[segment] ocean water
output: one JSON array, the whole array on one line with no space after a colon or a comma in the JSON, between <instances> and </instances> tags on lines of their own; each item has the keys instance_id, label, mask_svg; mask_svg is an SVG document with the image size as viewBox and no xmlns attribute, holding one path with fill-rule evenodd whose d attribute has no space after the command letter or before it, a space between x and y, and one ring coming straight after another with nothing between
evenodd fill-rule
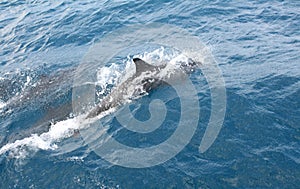
<instances>
[{"instance_id":1,"label":"ocean water","mask_svg":"<svg viewBox=\"0 0 300 189\"><path fill-rule=\"evenodd\" d=\"M26 0L28 1L0 1L0 8L0 143L0 188L299 188L300 180L300 39L300 2L291 0L253 1L232 1L228 0L206 1L59 1ZM186 146L171 158L159 164L143 168L130 168L113 164L102 157L85 142L81 129L86 129L72 106L74 86L78 78L78 69L87 55L95 45L104 41L117 31L124 31L118 35L127 35L126 28L139 24L145 26L152 23L180 28L201 41L210 52L222 73L226 89L226 112L220 133L210 148L203 153L199 152L199 147L210 119L212 105L211 90L205 74L199 69L188 76L195 87L200 108L198 124L194 134ZM150 116L148 104L155 99L168 99L166 120L160 128L146 135L128 131L122 127L114 117L117 110L100 118L104 127L97 127L96 135L103 132L111 133L119 142L132 147L141 148L157 145L167 140L176 130L182 111L195 111L195 107L180 107L180 101L172 87L165 86L130 102L130 108L137 120L146 121ZM118 43L112 40L99 54L110 53L113 58L110 62L100 62L96 68L97 100L105 97L118 82L125 79L133 68L132 58L135 54L144 59L175 60L177 55L171 55L164 47L139 44L138 48L129 46L126 52L113 47ZM155 36L150 36L149 41L155 41ZM192 46L194 41L186 41ZM124 43L131 40L124 38Z\"/></svg>"}]
</instances>

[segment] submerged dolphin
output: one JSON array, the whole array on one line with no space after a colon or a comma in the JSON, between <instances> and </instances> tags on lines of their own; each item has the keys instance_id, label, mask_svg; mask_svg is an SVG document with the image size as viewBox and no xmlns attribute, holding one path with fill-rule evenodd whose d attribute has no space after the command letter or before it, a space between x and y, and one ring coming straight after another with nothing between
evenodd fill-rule
<instances>
[{"instance_id":1,"label":"submerged dolphin","mask_svg":"<svg viewBox=\"0 0 300 189\"><path fill-rule=\"evenodd\" d=\"M0 135L0 146L6 143L10 143L30 136L33 134L40 134L49 131L51 123L61 121L67 119L73 111L71 98L72 88L73 76L75 72L75 68L74 67L56 70L55 73L37 75L41 71L34 72L31 76L34 82L31 83L22 89L24 81L24 77L18 75L0 80L0 99L6 99L6 104L0 110L0 125L3 126ZM21 91L19 94L14 94L12 91L17 88ZM29 114L33 115L28 119ZM15 129L10 129L12 127Z\"/></svg>"},{"instance_id":2,"label":"submerged dolphin","mask_svg":"<svg viewBox=\"0 0 300 189\"><path fill-rule=\"evenodd\" d=\"M187 64L180 65L181 70L177 70L177 73L166 74L164 75L160 74L162 70L166 68L166 65L161 66L157 66L151 65L147 63L139 58L134 58L133 61L135 65L136 69L135 74L119 85L116 86L111 92L111 93L102 99L102 101L93 108L91 112L89 112L86 118L91 118L95 117L101 113L108 110L119 106L123 104L128 100L141 95L147 93L163 84L165 84L168 79L173 79L174 74L179 75L183 73L190 73L194 70L197 65L197 63L189 59Z\"/></svg>"}]
</instances>

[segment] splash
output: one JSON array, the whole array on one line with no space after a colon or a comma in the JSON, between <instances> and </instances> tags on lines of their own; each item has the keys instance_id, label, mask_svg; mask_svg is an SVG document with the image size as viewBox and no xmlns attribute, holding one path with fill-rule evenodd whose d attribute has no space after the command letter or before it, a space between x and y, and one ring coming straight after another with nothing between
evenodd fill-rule
<instances>
[{"instance_id":1,"label":"splash","mask_svg":"<svg viewBox=\"0 0 300 189\"><path fill-rule=\"evenodd\" d=\"M10 143L3 146L0 150L0 154L3 154L10 150L10 155L16 158L24 158L28 155L29 151L37 151L37 149L48 150L53 150L57 148L57 146L55 143L64 138L72 136L72 132L74 135L74 129L79 128L79 122L76 121L76 119L67 119L69 120L62 121L52 125L49 131L50 132L42 133L41 135L35 134L33 134L29 137L19 140L15 141L14 143Z\"/></svg>"}]
</instances>

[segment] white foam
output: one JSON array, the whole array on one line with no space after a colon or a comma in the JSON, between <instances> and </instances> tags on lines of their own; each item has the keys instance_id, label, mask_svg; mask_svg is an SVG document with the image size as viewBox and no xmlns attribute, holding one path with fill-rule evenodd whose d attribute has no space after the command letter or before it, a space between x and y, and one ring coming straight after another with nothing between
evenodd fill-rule
<instances>
[{"instance_id":1,"label":"white foam","mask_svg":"<svg viewBox=\"0 0 300 189\"><path fill-rule=\"evenodd\" d=\"M120 66L116 65L118 64L113 63L111 66L107 67L103 67L98 70L97 75L97 83L95 83L103 88L110 84L115 84L116 80L119 78L122 73L120 71Z\"/></svg>"},{"instance_id":2,"label":"white foam","mask_svg":"<svg viewBox=\"0 0 300 189\"><path fill-rule=\"evenodd\" d=\"M0 113L2 108L3 109L6 105L6 103L4 103L4 102L0 100Z\"/></svg>"}]
</instances>

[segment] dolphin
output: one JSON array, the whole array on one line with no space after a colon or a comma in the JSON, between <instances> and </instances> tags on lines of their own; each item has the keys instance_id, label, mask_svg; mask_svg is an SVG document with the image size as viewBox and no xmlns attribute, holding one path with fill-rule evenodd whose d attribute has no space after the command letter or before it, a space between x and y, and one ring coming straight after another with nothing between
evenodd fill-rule
<instances>
[{"instance_id":1,"label":"dolphin","mask_svg":"<svg viewBox=\"0 0 300 189\"><path fill-rule=\"evenodd\" d=\"M20 128L24 125L20 125L19 131L8 136L0 136L0 145L4 142L17 140L29 136L33 133L42 133L48 131L52 123L64 120L72 114L72 103L68 95L72 93L72 88L71 84L73 80L64 78L72 78L74 74L74 68L64 69L58 71L54 74L46 75L41 76L35 86L28 88L21 94L11 98L7 101L7 105L0 111L0 120L5 117L9 116L12 112L8 112L11 110L16 113L18 113L26 107L30 107L38 101L38 107L42 112L40 119L33 122L29 128ZM94 118L102 112L106 111L112 108L118 107L124 104L129 100L146 94L162 85L167 85L166 78L162 78L161 72L165 69L167 65L154 66L146 62L139 58L132 58L136 68L135 74L134 74L125 81L115 86L109 94L103 98L101 102L94 107L85 118ZM10 86L9 80L4 80L0 82L0 97L10 96L8 87ZM193 71L197 63L189 59L188 64L181 64L179 72L189 73ZM56 104L55 101L60 101L63 103ZM35 111L34 107L31 111Z\"/></svg>"},{"instance_id":2,"label":"dolphin","mask_svg":"<svg viewBox=\"0 0 300 189\"><path fill-rule=\"evenodd\" d=\"M188 64L181 64L180 66L181 70L177 70L177 73L165 74L160 74L164 68L168 65L155 66L147 63L139 58L132 58L136 68L135 74L127 79L127 80L118 85L112 89L111 93L104 97L101 102L94 107L87 115L86 118L93 118L97 116L103 112L109 110L109 109L118 107L125 103L129 100L135 97L142 96L140 95L146 94L162 85L167 84L167 79L174 79L174 75L179 75L185 73L189 73L193 72L196 67L199 63L192 61L194 60L188 59Z\"/></svg>"},{"instance_id":3,"label":"dolphin","mask_svg":"<svg viewBox=\"0 0 300 189\"><path fill-rule=\"evenodd\" d=\"M110 93L103 98L99 103L86 114L85 119L90 119L96 117L103 112L123 105L132 99L135 99L142 96L163 85L167 85L169 80L177 80L181 74L191 74L202 62L195 62L189 58L187 63L185 62L180 65L180 69L172 70L169 73L168 65L155 66L147 63L139 58L132 58L136 68L136 70L134 74L126 80L115 86ZM9 106L13 107L18 106L23 107L29 105L34 99L38 99L46 94L50 92L50 96L59 96L52 101L54 102L62 98L66 100L62 103L56 104L52 104L47 101L41 104L44 114L33 126L27 129L20 129L16 132L6 136L0 135L0 146L6 143L10 143L32 135L32 133L40 134L48 131L51 125L51 123L63 120L73 112L72 108L72 104L69 99L67 94L72 91L72 89L68 82L61 86L61 81L67 76L73 76L73 69L63 71L54 77L42 77L42 78L38 85L24 92L20 99L25 98L23 101L17 98L10 101ZM74 136L77 136L78 130L74 130ZM6 114L0 114L0 118ZM47 100L49 96L46 95ZM60 90L57 90L58 86ZM51 91L57 89L53 92ZM64 95L60 94L64 93Z\"/></svg>"}]
</instances>

